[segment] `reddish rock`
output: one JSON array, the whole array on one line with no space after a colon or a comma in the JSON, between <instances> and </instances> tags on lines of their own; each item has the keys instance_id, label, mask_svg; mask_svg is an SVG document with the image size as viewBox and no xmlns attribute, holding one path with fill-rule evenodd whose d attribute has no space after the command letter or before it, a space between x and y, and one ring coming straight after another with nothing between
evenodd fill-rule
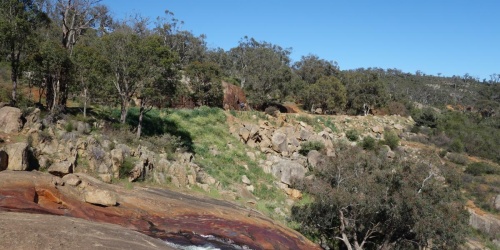
<instances>
[{"instance_id":1,"label":"reddish rock","mask_svg":"<svg viewBox=\"0 0 500 250\"><path fill-rule=\"evenodd\" d=\"M50 174L35 172L25 172L3 171L0 175L0 211L6 211L61 215L80 218L97 222L105 222L115 224L147 234L156 238L167 239L177 242L193 244L201 244L208 241L202 235L211 235L224 239L228 239L241 246L247 246L252 249L321 249L302 235L275 222L252 210L227 202L188 195L163 189L143 188L139 190L128 190L124 188L104 183L86 175L76 174L86 185L81 184L76 187L69 185L55 185ZM83 199L83 195L87 188L106 190L117 194L117 206L104 207L85 203Z\"/></svg>"},{"instance_id":2,"label":"reddish rock","mask_svg":"<svg viewBox=\"0 0 500 250\"><path fill-rule=\"evenodd\" d=\"M233 110L240 110L240 103L244 103L247 104L247 102L245 94L241 88L237 86L223 81L222 83L224 95L223 104L224 109L228 110L232 109ZM246 105L246 108L248 108L248 105Z\"/></svg>"}]
</instances>

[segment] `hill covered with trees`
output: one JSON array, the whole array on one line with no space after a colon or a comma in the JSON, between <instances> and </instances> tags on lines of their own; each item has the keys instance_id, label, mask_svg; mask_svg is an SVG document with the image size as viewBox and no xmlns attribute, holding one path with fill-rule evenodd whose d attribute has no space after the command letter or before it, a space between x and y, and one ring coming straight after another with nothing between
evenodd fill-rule
<instances>
[{"instance_id":1,"label":"hill covered with trees","mask_svg":"<svg viewBox=\"0 0 500 250\"><path fill-rule=\"evenodd\" d=\"M460 164L468 176L463 181L483 209L493 211L490 194L497 192L496 179L481 178L482 175L497 175L495 163L500 165L500 74L493 73L489 79L477 79L467 74L460 76L427 75L423 72L408 73L400 70L375 68L341 69L336 62L310 54L293 61L290 56L292 49L250 37L242 37L237 46L228 50L208 47L205 35L198 36L181 28L180 22L171 11L153 21L138 14L121 20L112 17L107 6L91 0L6 0L0 2L0 79L2 88L0 101L21 108L26 115L36 106L44 110L46 124L54 123L64 114L77 110L86 120L90 107L105 107L119 113L103 118L118 128L134 131L136 138L157 136L150 131L162 128L161 133L184 136L184 132L174 131L165 117L156 117L157 113L166 115L170 112L150 112L159 109L210 106L205 111L217 114L217 123L224 123L227 117L216 108L223 108L223 81L241 87L246 94L248 107L279 118L275 111L284 103L293 102L303 110L324 117L328 115L375 116L392 115L412 117L416 125L392 137L396 142L400 139L438 147L442 158L466 154L488 160L493 164ZM316 177L289 185L311 195L314 201L294 208L290 219L304 226L303 232L326 245L343 249L344 245L357 249L382 247L407 249L427 246L433 241L434 246L451 249L462 243L464 217L460 192L463 178L444 174L445 181L433 180L434 172L419 172L423 162L407 160L402 153L396 160L388 161L381 154L379 143L369 136L362 135L358 145L340 145L329 159L312 171ZM184 141L183 148L201 154L211 151L205 144L202 150L191 142ZM397 152L398 142L390 144L390 133L378 139ZM426 213L443 220L438 226L421 218ZM357 141L359 136L355 130L341 131L350 141ZM306 145L321 152L324 148L315 142ZM227 169L214 168L210 174L222 174ZM153 119L162 120L154 127L147 123ZM304 118L302 122L315 124L314 119ZM192 115L180 111L186 121ZM266 194L267 186L261 185L260 192ZM488 195L481 195L480 188L487 189ZM455 234L448 230L458 224ZM323 220L322 216L330 216L330 221ZM457 216L445 218L450 213Z\"/></svg>"}]
</instances>

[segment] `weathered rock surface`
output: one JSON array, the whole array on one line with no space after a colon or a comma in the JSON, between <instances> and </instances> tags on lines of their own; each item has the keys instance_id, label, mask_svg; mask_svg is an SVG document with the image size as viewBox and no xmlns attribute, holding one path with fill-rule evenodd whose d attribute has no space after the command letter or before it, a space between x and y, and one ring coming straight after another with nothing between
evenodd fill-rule
<instances>
[{"instance_id":1,"label":"weathered rock surface","mask_svg":"<svg viewBox=\"0 0 500 250\"><path fill-rule=\"evenodd\" d=\"M162 241L129 229L124 228L113 224L93 222L81 219L62 216L8 212L0 212L0 232L1 230L0 245L0 249L14 249L21 250L44 249L62 250L71 249L125 249L136 250L173 249Z\"/></svg>"},{"instance_id":2,"label":"weathered rock surface","mask_svg":"<svg viewBox=\"0 0 500 250\"><path fill-rule=\"evenodd\" d=\"M61 177L73 172L73 165L71 162L67 161L61 161L63 162L58 162L54 163L50 166L48 170L49 172L50 173L57 176L61 176Z\"/></svg>"},{"instance_id":3,"label":"weathered rock surface","mask_svg":"<svg viewBox=\"0 0 500 250\"><path fill-rule=\"evenodd\" d=\"M83 181L79 186L62 185L62 179L46 173L37 172L1 171L0 176L0 211L23 212L62 215L90 220L97 222L105 222L123 226L157 238L168 239L189 244L200 244L204 243L200 235L216 235L221 238L228 239L241 246L246 246L252 249L320 249L314 244L298 233L292 230L275 223L254 210L250 210L228 202L191 196L167 190L145 188L130 190L117 186L106 184L84 174L74 174ZM84 202L83 196L86 191L95 189L104 190L116 193L120 205L107 207L98 206ZM61 181L53 181L57 178Z\"/></svg>"},{"instance_id":4,"label":"weathered rock surface","mask_svg":"<svg viewBox=\"0 0 500 250\"><path fill-rule=\"evenodd\" d=\"M19 171L23 171L27 170L29 166L28 155L28 144L23 142L18 142L20 143L7 144L5 147L5 151L7 155L7 159L8 165L7 169L10 170Z\"/></svg>"},{"instance_id":5,"label":"weathered rock surface","mask_svg":"<svg viewBox=\"0 0 500 250\"><path fill-rule=\"evenodd\" d=\"M484 233L490 237L495 242L500 243L500 219L490 214L485 213L481 211L475 207L469 205L468 210L470 215L469 220L469 225L478 230ZM500 244L496 244L499 246L500 248Z\"/></svg>"},{"instance_id":6,"label":"weathered rock surface","mask_svg":"<svg viewBox=\"0 0 500 250\"><path fill-rule=\"evenodd\" d=\"M283 183L290 185L293 179L303 179L307 171L308 170L304 168L304 166L296 162L288 160L281 160L276 164L272 166L272 174L279 180Z\"/></svg>"},{"instance_id":7,"label":"weathered rock surface","mask_svg":"<svg viewBox=\"0 0 500 250\"><path fill-rule=\"evenodd\" d=\"M97 205L108 206L114 206L117 204L117 200L116 193L115 195L112 191L96 189L98 190L94 190L85 192L84 197L85 202Z\"/></svg>"},{"instance_id":8,"label":"weathered rock surface","mask_svg":"<svg viewBox=\"0 0 500 250\"><path fill-rule=\"evenodd\" d=\"M8 106L0 108L0 132L7 133L15 133L19 132L22 128L23 127L22 114L21 110L17 108L11 107L6 107Z\"/></svg>"}]
</instances>

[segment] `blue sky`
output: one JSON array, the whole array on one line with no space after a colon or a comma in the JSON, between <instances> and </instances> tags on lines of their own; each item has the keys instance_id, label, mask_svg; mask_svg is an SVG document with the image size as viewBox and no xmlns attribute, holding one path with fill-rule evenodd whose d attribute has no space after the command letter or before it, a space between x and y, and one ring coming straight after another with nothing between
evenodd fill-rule
<instances>
[{"instance_id":1,"label":"blue sky","mask_svg":"<svg viewBox=\"0 0 500 250\"><path fill-rule=\"evenodd\" d=\"M466 73L476 77L489 79L489 74L500 73L500 0L310 0L306 1L292 0L255 0L251 1L237 0L105 0L101 3L108 5L115 17L120 18L128 14L139 13L154 20L158 16L164 16L164 11L168 10L174 13L177 19L184 21L183 29L191 31L196 35L206 34L209 47L220 47L226 50L237 46L240 39L245 36L279 45L286 48L292 47L292 59L297 62L302 55L313 54L327 60L337 61L341 69L352 69L362 67L396 68L413 73L418 70L428 74L458 75L462 76Z\"/></svg>"}]
</instances>

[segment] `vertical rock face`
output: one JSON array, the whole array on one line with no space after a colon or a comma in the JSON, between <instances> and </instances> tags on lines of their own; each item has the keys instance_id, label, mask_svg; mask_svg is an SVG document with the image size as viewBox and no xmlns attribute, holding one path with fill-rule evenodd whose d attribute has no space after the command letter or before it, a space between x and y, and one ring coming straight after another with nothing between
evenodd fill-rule
<instances>
[{"instance_id":1,"label":"vertical rock face","mask_svg":"<svg viewBox=\"0 0 500 250\"><path fill-rule=\"evenodd\" d=\"M28 144L23 142L18 143L10 144L9 144L5 146L5 151L8 165L7 168L9 170L19 171L23 171L27 170L29 166L28 161ZM0 169L1 169L2 162L0 165ZM1 154L0 157L5 158L5 154L4 157L1 157ZM0 160L0 162L4 161Z\"/></svg>"},{"instance_id":2,"label":"vertical rock face","mask_svg":"<svg viewBox=\"0 0 500 250\"><path fill-rule=\"evenodd\" d=\"M222 83L224 95L223 104L224 109L228 109L239 110L240 108L239 103L247 103L246 97L245 94L241 88L237 86L223 81Z\"/></svg>"},{"instance_id":3,"label":"vertical rock face","mask_svg":"<svg viewBox=\"0 0 500 250\"><path fill-rule=\"evenodd\" d=\"M0 108L0 132L9 133L15 133L19 132L22 128L23 126L22 117L22 113L20 109L11 107L4 107Z\"/></svg>"}]
</instances>

